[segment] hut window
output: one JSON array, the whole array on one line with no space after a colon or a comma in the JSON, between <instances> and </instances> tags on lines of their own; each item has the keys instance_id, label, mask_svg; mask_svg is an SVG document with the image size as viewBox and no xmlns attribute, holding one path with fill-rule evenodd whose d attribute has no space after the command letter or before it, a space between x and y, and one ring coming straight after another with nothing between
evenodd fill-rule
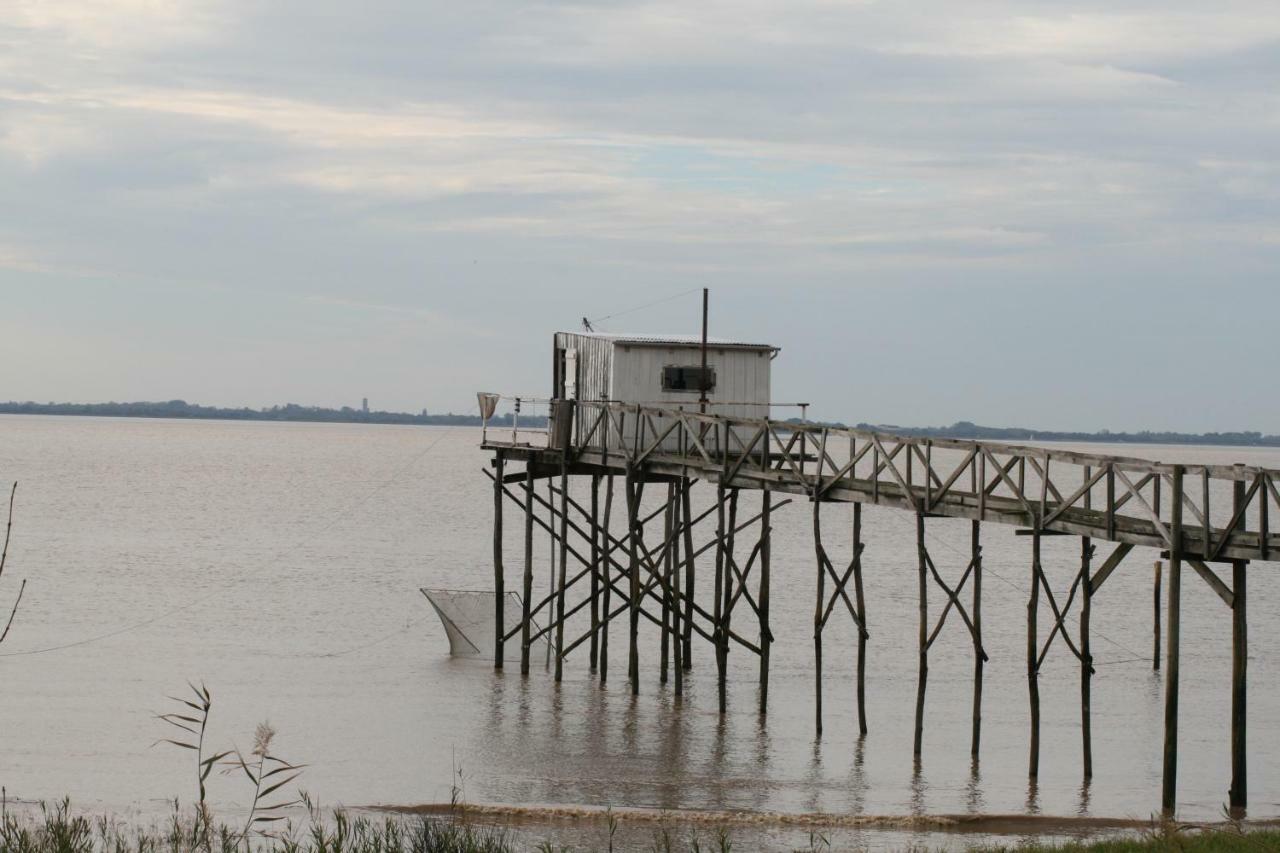
<instances>
[{"instance_id":1,"label":"hut window","mask_svg":"<svg viewBox=\"0 0 1280 853\"><path fill-rule=\"evenodd\" d=\"M662 390L673 392L692 392L696 393L702 390L703 369L699 366L665 366L662 372ZM706 381L705 386L707 391L714 390L716 383L716 376L714 367L707 367L706 372Z\"/></svg>"}]
</instances>

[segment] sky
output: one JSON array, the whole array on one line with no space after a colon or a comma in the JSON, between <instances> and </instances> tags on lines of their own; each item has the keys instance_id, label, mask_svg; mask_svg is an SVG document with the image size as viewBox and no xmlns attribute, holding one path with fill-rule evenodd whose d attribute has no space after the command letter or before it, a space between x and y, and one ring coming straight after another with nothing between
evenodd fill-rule
<instances>
[{"instance_id":1,"label":"sky","mask_svg":"<svg viewBox=\"0 0 1280 853\"><path fill-rule=\"evenodd\" d=\"M195 0L0 0L0 400L81 401L184 399L211 405L360 405L397 410L469 411L479 390L544 395L549 391L551 334L591 318L611 332L697 333L701 287L711 288L711 334L775 343L774 399L811 402L814 418L921 425L958 421L1065 429L1280 430L1280 282L1280 14L1263 2L829 2L366 2Z\"/></svg>"}]
</instances>

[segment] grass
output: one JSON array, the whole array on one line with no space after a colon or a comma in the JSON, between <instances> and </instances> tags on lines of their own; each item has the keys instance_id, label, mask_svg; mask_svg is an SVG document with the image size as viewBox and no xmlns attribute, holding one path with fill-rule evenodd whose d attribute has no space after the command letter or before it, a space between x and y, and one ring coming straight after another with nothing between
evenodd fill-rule
<instances>
[{"instance_id":1,"label":"grass","mask_svg":"<svg viewBox=\"0 0 1280 853\"><path fill-rule=\"evenodd\" d=\"M460 823L448 818L427 816L371 818L335 810L324 816L310 808L308 820L299 826L288 821L279 832L247 838L241 828L223 825L203 826L176 810L167 824L148 827L130 827L100 816L96 818L74 814L67 799L23 817L7 811L0 820L0 853L485 853L613 850L613 832L602 832L598 846L560 847L551 843L521 844L500 830ZM1170 827L1141 837L1049 845L969 847L971 851L1022 853L1251 853L1280 850L1280 831L1192 830ZM721 829L704 839L694 835L681 839L663 829L646 848L657 853L721 853L752 848L736 843ZM840 850L820 835L811 835L807 846L798 849L811 851ZM912 853L927 853L928 848L912 847Z\"/></svg>"}]
</instances>

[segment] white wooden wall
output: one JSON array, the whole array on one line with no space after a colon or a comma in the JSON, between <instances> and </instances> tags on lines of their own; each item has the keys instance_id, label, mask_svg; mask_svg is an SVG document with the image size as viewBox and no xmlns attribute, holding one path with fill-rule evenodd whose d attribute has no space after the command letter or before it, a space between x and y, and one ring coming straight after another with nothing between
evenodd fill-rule
<instances>
[{"instance_id":1,"label":"white wooden wall","mask_svg":"<svg viewBox=\"0 0 1280 853\"><path fill-rule=\"evenodd\" d=\"M700 366L700 352L697 346L640 346L617 342L612 356L611 399L626 402L657 404L673 408L696 409L699 398L698 392L663 392L662 387L662 369L667 366ZM708 395L709 403L726 402L757 404L731 406L711 405L709 413L746 418L763 418L768 416L770 396L771 359L768 351L755 350L723 349L710 346L708 350L708 366L715 370L716 386Z\"/></svg>"}]
</instances>

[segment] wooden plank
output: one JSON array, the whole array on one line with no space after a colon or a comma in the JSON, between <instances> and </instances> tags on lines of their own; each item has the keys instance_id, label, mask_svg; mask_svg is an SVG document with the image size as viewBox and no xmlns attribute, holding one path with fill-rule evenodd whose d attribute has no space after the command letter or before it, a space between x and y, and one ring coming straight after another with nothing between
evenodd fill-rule
<instances>
[{"instance_id":1,"label":"wooden plank","mask_svg":"<svg viewBox=\"0 0 1280 853\"><path fill-rule=\"evenodd\" d=\"M1230 588L1201 560L1188 557L1187 562L1196 572L1223 601L1229 608L1234 606L1234 597Z\"/></svg>"},{"instance_id":2,"label":"wooden plank","mask_svg":"<svg viewBox=\"0 0 1280 853\"><path fill-rule=\"evenodd\" d=\"M1134 546L1127 543L1121 543L1110 555L1089 582L1091 594L1096 594L1111 574L1132 550Z\"/></svg>"}]
</instances>

